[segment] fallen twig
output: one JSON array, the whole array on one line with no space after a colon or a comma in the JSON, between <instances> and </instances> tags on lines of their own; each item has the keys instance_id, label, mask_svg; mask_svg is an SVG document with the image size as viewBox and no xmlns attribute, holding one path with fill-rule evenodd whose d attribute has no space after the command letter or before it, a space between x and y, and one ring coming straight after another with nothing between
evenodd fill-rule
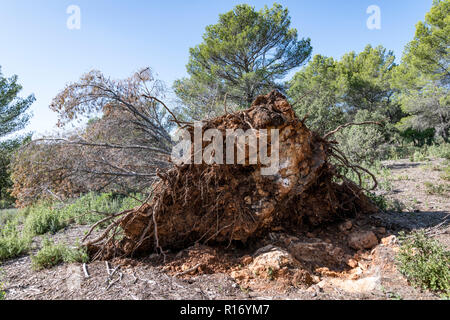
<instances>
[{"instance_id":1,"label":"fallen twig","mask_svg":"<svg viewBox=\"0 0 450 320\"><path fill-rule=\"evenodd\" d=\"M195 271L201 266L203 265L200 263L191 268L179 273L175 274L175 278L176 277L182 276Z\"/></svg>"},{"instance_id":2,"label":"fallen twig","mask_svg":"<svg viewBox=\"0 0 450 320\"><path fill-rule=\"evenodd\" d=\"M105 261L107 271L109 278L111 275L110 271L109 262L108 261Z\"/></svg>"},{"instance_id":3,"label":"fallen twig","mask_svg":"<svg viewBox=\"0 0 450 320\"><path fill-rule=\"evenodd\" d=\"M90 276L88 272L86 263L83 263L82 267L85 275L85 278L89 278Z\"/></svg>"}]
</instances>

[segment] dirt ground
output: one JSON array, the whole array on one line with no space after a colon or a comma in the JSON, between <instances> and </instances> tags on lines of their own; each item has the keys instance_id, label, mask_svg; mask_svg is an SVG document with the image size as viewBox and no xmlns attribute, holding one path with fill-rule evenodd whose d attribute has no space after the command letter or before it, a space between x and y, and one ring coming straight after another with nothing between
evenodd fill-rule
<instances>
[{"instance_id":1,"label":"dirt ground","mask_svg":"<svg viewBox=\"0 0 450 320\"><path fill-rule=\"evenodd\" d=\"M50 269L36 272L32 270L30 256L25 256L8 261L3 264L6 299L122 299L131 300L154 299L326 299L439 299L438 295L411 287L395 267L395 255L398 250L397 233L403 230L423 229L450 248L450 203L448 194L436 195L427 194L424 182L446 183L435 168L443 163L441 159L420 163L407 160L385 162L392 174L390 190L378 190L388 198L398 201L404 212L380 213L360 219L351 219L320 228L300 231L291 235L282 230L272 234L266 239L252 243L245 248L234 245L224 249L196 245L180 252L168 252L164 258L155 254L144 258L93 262L86 266L88 277L85 273L81 264L63 264ZM54 237L57 242L73 243L82 238L88 227L67 227Z\"/></svg>"}]
</instances>

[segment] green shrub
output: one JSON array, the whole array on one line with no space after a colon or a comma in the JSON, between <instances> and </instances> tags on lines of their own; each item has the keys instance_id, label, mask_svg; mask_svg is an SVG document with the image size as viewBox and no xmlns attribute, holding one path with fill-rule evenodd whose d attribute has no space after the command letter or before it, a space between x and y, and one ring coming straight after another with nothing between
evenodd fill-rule
<instances>
[{"instance_id":1,"label":"green shrub","mask_svg":"<svg viewBox=\"0 0 450 320\"><path fill-rule=\"evenodd\" d=\"M134 207L140 203L133 198L134 197L139 199L140 195L135 195L132 197L124 197L126 196L115 195L111 193L103 193L101 194L89 193L79 198L75 202L67 206L63 210L65 216L69 216L74 218L76 223L82 225L95 223L104 218L106 215L116 213Z\"/></svg>"},{"instance_id":2,"label":"green shrub","mask_svg":"<svg viewBox=\"0 0 450 320\"><path fill-rule=\"evenodd\" d=\"M432 157L437 158L439 158L450 159L450 143L441 143L443 144L429 146L427 149L427 154Z\"/></svg>"},{"instance_id":3,"label":"green shrub","mask_svg":"<svg viewBox=\"0 0 450 320\"><path fill-rule=\"evenodd\" d=\"M78 247L76 248L70 248L64 244L56 244L52 241L45 237L42 242L42 247L35 256L32 257L32 265L35 270L38 270L46 268L50 268L59 264L63 262L67 263L80 262L88 262L88 256L86 250L83 248Z\"/></svg>"},{"instance_id":4,"label":"green shrub","mask_svg":"<svg viewBox=\"0 0 450 320\"><path fill-rule=\"evenodd\" d=\"M102 219L107 215L129 209L140 203L132 197L118 196L111 193L103 193L101 194L89 193L77 199L67 203L58 203L42 202L24 210L23 214L26 218L25 223L25 230L33 235L41 235L49 232L53 234L73 223L81 225L92 224Z\"/></svg>"},{"instance_id":5,"label":"green shrub","mask_svg":"<svg viewBox=\"0 0 450 320\"><path fill-rule=\"evenodd\" d=\"M444 167L442 171L444 172L440 175L441 179L448 181L450 181L450 166L445 166L447 167Z\"/></svg>"},{"instance_id":6,"label":"green shrub","mask_svg":"<svg viewBox=\"0 0 450 320\"><path fill-rule=\"evenodd\" d=\"M3 277L3 271L4 270L0 269L0 301L3 300L5 300L6 296L6 292L4 291L2 279Z\"/></svg>"},{"instance_id":7,"label":"green shrub","mask_svg":"<svg viewBox=\"0 0 450 320\"><path fill-rule=\"evenodd\" d=\"M92 224L104 218L106 215L132 208L141 203L135 199L143 196L139 195L130 196L130 197L114 195L111 193L106 193L100 194L90 193L68 203L56 202L41 202L19 211L15 210L0 211L0 261L12 258L28 252L30 248L33 236L49 233L53 234L73 223L82 224ZM68 260L71 254L76 261L79 251L64 251ZM23 221L23 226L19 232L19 226ZM50 251L55 249L45 247Z\"/></svg>"},{"instance_id":8,"label":"green shrub","mask_svg":"<svg viewBox=\"0 0 450 320\"><path fill-rule=\"evenodd\" d=\"M424 161L428 159L427 157L426 150L424 149L422 150L416 150L412 156L410 157L410 161L413 162L420 162Z\"/></svg>"},{"instance_id":9,"label":"green shrub","mask_svg":"<svg viewBox=\"0 0 450 320\"><path fill-rule=\"evenodd\" d=\"M350 161L355 163L359 163L367 161L371 161L375 159L380 160L387 158L391 152L386 137L389 131L386 127L382 127L375 125L367 125L365 126L351 126L338 132L335 136L339 144L339 148L343 151ZM371 112L362 109L357 111L353 122L373 121L377 121L382 123L386 123L386 119L384 115L378 112Z\"/></svg>"},{"instance_id":10,"label":"green shrub","mask_svg":"<svg viewBox=\"0 0 450 320\"><path fill-rule=\"evenodd\" d=\"M64 217L61 211L55 207L52 203L42 202L31 207L27 209L26 217L24 225L24 230L28 233L32 235L41 235L49 232L53 234L66 227L69 223L68 217Z\"/></svg>"},{"instance_id":11,"label":"green shrub","mask_svg":"<svg viewBox=\"0 0 450 320\"><path fill-rule=\"evenodd\" d=\"M424 185L426 189L426 193L432 195L443 195L449 192L450 192L450 188L449 185L443 184L434 184L430 182L425 182Z\"/></svg>"},{"instance_id":12,"label":"green shrub","mask_svg":"<svg viewBox=\"0 0 450 320\"><path fill-rule=\"evenodd\" d=\"M17 215L18 211L17 209L0 209L0 227L8 222L13 220Z\"/></svg>"},{"instance_id":13,"label":"green shrub","mask_svg":"<svg viewBox=\"0 0 450 320\"><path fill-rule=\"evenodd\" d=\"M367 192L366 195L367 195L369 199L371 199L374 204L377 205L378 208L384 211L387 211L387 206L388 208L386 196L380 195L376 195L376 194L371 192Z\"/></svg>"},{"instance_id":14,"label":"green shrub","mask_svg":"<svg viewBox=\"0 0 450 320\"><path fill-rule=\"evenodd\" d=\"M401 212L405 209L405 205L396 199L392 200L387 198L383 195L377 195L374 193L370 192L366 192L366 194L377 207L383 211L397 212Z\"/></svg>"},{"instance_id":15,"label":"green shrub","mask_svg":"<svg viewBox=\"0 0 450 320\"><path fill-rule=\"evenodd\" d=\"M397 256L397 262L400 272L405 275L411 284L418 287L441 293L447 296L450 296L450 251L446 251L444 247L435 240L427 238L423 232L415 232L407 236L402 232L399 238L401 244L399 252Z\"/></svg>"},{"instance_id":16,"label":"green shrub","mask_svg":"<svg viewBox=\"0 0 450 320\"><path fill-rule=\"evenodd\" d=\"M31 237L18 230L18 226L16 221L10 221L0 229L0 262L9 259L13 258L20 255L28 252L30 248L32 239Z\"/></svg>"},{"instance_id":17,"label":"green shrub","mask_svg":"<svg viewBox=\"0 0 450 320\"><path fill-rule=\"evenodd\" d=\"M0 210L3 209L9 209L14 208L14 201L13 201L9 199L1 199L0 202Z\"/></svg>"}]
</instances>

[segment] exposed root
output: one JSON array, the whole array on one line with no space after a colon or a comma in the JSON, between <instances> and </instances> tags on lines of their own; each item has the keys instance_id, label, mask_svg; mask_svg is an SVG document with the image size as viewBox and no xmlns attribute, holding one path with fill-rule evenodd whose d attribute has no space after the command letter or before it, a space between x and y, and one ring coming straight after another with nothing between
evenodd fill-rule
<instances>
[{"instance_id":1,"label":"exposed root","mask_svg":"<svg viewBox=\"0 0 450 320\"><path fill-rule=\"evenodd\" d=\"M306 119L299 120L283 95L275 91L265 96L259 96L250 109L227 114L204 122L203 131L213 128L218 129L225 135L226 129L269 129L278 129L280 142L278 174L267 176L261 174L263 164L249 164L247 152L245 165L221 165L193 164L176 166L166 171L157 172L160 180L153 185L150 196L141 206L104 219L92 227L111 219L115 219L99 238L85 243L94 259L104 259L156 252L164 255L164 250L185 248L195 243L203 243L229 245L235 241L244 243L251 239L262 237L274 230L286 229L297 230L307 225L318 225L362 213L374 212L378 210L363 193L361 173L366 173L374 180L374 189L377 184L375 176L360 166L351 164L342 152L336 148L334 143L309 130L304 123ZM355 171L359 179L359 184L354 183L338 172L339 166ZM194 128L187 125L187 130L193 133ZM337 132L338 128L325 137ZM331 159L338 163L333 166ZM91 234L91 230L84 240Z\"/></svg>"}]
</instances>

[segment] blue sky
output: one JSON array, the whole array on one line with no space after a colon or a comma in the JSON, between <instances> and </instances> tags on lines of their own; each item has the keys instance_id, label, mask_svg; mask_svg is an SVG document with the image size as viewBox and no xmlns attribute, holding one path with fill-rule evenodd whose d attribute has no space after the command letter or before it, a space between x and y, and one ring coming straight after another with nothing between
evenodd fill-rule
<instances>
[{"instance_id":1,"label":"blue sky","mask_svg":"<svg viewBox=\"0 0 450 320\"><path fill-rule=\"evenodd\" d=\"M38 133L50 132L56 122L56 115L47 108L53 97L68 83L76 80L84 73L92 69L97 69L114 78L125 78L141 67L150 66L170 88L173 81L186 75L185 66L188 60L189 48L200 43L206 26L217 22L219 14L231 10L236 4L247 3L259 9L265 5L272 6L273 1L166 0L162 1L150 0L145 1L131 0L0 0L0 65L5 76L16 74L24 88L22 96L33 92L37 99L32 108L34 116L28 128ZM277 1L289 9L293 27L299 31L299 36L312 38L313 54L321 54L338 58L350 51L360 52L367 44L381 45L394 52L400 61L404 45L413 38L416 23L424 18L426 12L431 8L432 0L281 0ZM372 4L381 8L381 30L370 30L365 26L369 15L365 11ZM70 15L65 12L70 5L78 5L81 10L81 30L69 30L65 24Z\"/></svg>"}]
</instances>

